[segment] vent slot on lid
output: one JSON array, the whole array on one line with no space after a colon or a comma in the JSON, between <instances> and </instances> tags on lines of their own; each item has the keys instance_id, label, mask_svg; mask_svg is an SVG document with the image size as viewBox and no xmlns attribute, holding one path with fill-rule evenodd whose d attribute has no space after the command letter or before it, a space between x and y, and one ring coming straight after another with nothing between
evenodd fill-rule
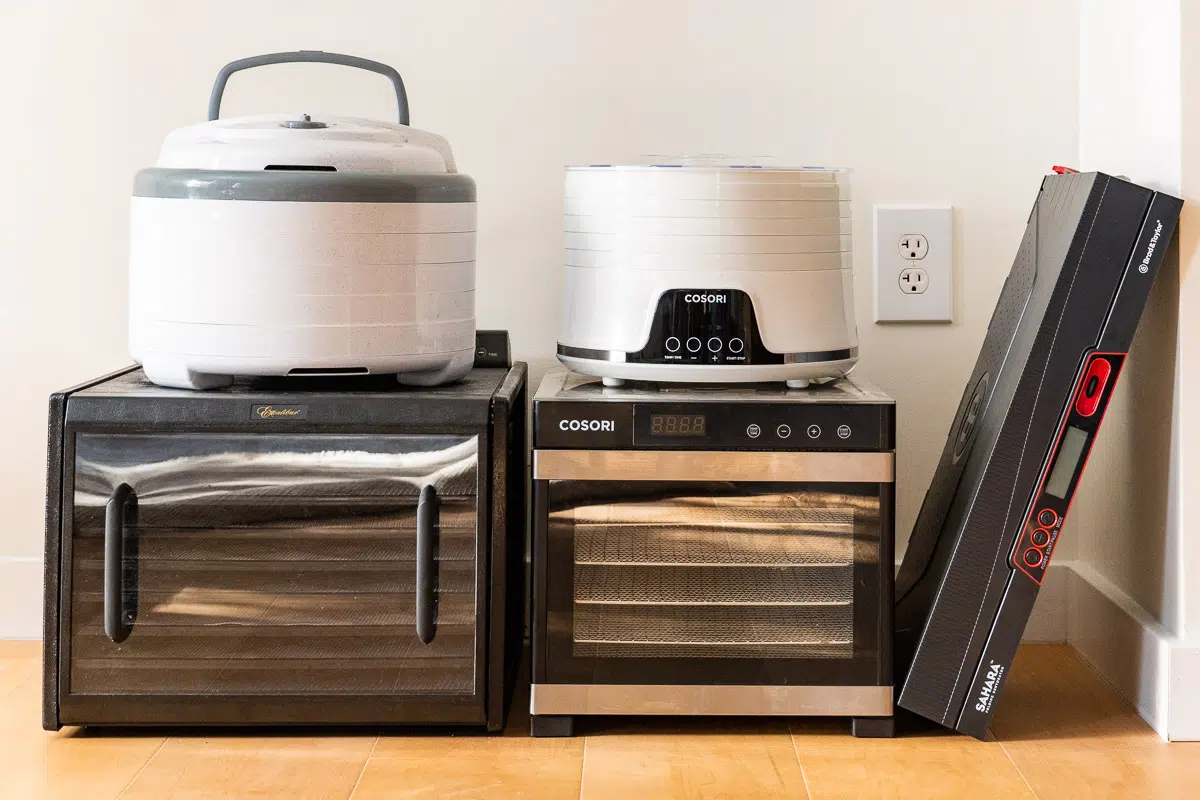
<instances>
[{"instance_id":1,"label":"vent slot on lid","mask_svg":"<svg viewBox=\"0 0 1200 800\"><path fill-rule=\"evenodd\" d=\"M329 165L300 165L272 164L264 167L264 171L305 171L328 172L337 172L336 167Z\"/></svg>"},{"instance_id":2,"label":"vent slot on lid","mask_svg":"<svg viewBox=\"0 0 1200 800\"><path fill-rule=\"evenodd\" d=\"M368 368L364 367L333 367L329 368L295 368L288 371L288 376L324 376L347 375L365 375L370 374Z\"/></svg>"}]
</instances>

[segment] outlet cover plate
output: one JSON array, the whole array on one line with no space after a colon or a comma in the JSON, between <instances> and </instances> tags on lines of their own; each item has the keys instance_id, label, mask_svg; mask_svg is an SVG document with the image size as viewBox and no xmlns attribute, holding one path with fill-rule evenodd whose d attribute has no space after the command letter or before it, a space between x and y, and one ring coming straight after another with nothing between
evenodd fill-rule
<instances>
[{"instance_id":1,"label":"outlet cover plate","mask_svg":"<svg viewBox=\"0 0 1200 800\"><path fill-rule=\"evenodd\" d=\"M952 322L953 313L953 208L947 205L875 205L873 218L874 322ZM900 279L901 272L912 267L923 270L928 280L926 291L918 293L904 293ZM928 244L926 255L916 260L906 258L898 244L907 236L921 236Z\"/></svg>"}]
</instances>

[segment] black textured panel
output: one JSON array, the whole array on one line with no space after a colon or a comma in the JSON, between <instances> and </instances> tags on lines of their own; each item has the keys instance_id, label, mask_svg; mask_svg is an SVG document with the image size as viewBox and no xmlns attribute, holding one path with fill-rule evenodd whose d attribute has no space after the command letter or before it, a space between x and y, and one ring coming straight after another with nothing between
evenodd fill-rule
<instances>
[{"instance_id":1,"label":"black textured panel","mask_svg":"<svg viewBox=\"0 0 1200 800\"><path fill-rule=\"evenodd\" d=\"M968 382L935 475L917 520L898 579L897 642L899 674L906 673L900 705L949 726L955 724L1012 570L1007 559L1019 532L1085 353L1095 346L1106 323L1153 192L1101 174L1051 176L1045 180L1012 269L994 313L977 363ZM1024 626L1025 619L1003 620L1003 624Z\"/></svg>"}]
</instances>

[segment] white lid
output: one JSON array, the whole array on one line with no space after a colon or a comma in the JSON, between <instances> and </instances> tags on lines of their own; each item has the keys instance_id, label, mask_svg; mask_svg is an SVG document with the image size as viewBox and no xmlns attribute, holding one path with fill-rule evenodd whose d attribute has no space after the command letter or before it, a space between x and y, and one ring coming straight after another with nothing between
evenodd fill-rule
<instances>
[{"instance_id":1,"label":"white lid","mask_svg":"<svg viewBox=\"0 0 1200 800\"><path fill-rule=\"evenodd\" d=\"M618 197L582 198L565 197L566 215L618 217L629 219L644 218L707 218L756 219L823 218L851 217L851 203L847 200L773 200L665 199L644 195L632 195Z\"/></svg>"},{"instance_id":2,"label":"white lid","mask_svg":"<svg viewBox=\"0 0 1200 800\"><path fill-rule=\"evenodd\" d=\"M565 215L564 221L566 233L633 235L648 234L678 236L712 235L735 236L819 236L851 234L853 221L848 217L810 218L751 218L743 219L732 217L633 217L597 214L593 215Z\"/></svg>"},{"instance_id":3,"label":"white lid","mask_svg":"<svg viewBox=\"0 0 1200 800\"><path fill-rule=\"evenodd\" d=\"M825 253L785 254L774 253L756 254L734 253L692 253L684 255L673 253L624 252L566 249L565 265L569 268L605 269L617 271L714 271L721 272L827 270L852 269L853 253L846 251Z\"/></svg>"},{"instance_id":4,"label":"white lid","mask_svg":"<svg viewBox=\"0 0 1200 800\"><path fill-rule=\"evenodd\" d=\"M174 130L166 137L157 163L158 167L176 169L233 170L260 171L271 166L333 168L340 172L384 174L444 174L457 172L449 143L439 135L400 124L362 118L297 114L272 114L220 119Z\"/></svg>"},{"instance_id":5,"label":"white lid","mask_svg":"<svg viewBox=\"0 0 1200 800\"><path fill-rule=\"evenodd\" d=\"M583 250L634 255L649 253L670 254L792 254L852 252L852 238L849 234L811 235L701 235L639 234L602 234L567 232L565 236L565 247L569 250Z\"/></svg>"},{"instance_id":6,"label":"white lid","mask_svg":"<svg viewBox=\"0 0 1200 800\"><path fill-rule=\"evenodd\" d=\"M798 182L849 182L850 169L830 167L781 165L774 158L758 156L748 157L735 157L720 155L645 155L643 163L621 164L596 164L567 166L568 180L584 178L589 173L599 175L624 174L634 179L654 176L668 180L677 175L722 175L727 180Z\"/></svg>"}]
</instances>

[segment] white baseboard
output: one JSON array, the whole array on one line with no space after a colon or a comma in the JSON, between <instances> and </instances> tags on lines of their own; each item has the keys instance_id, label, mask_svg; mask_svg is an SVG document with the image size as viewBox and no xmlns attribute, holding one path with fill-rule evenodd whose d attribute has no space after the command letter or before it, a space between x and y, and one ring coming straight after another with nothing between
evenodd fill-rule
<instances>
[{"instance_id":1,"label":"white baseboard","mask_svg":"<svg viewBox=\"0 0 1200 800\"><path fill-rule=\"evenodd\" d=\"M1077 561L1069 564L1071 571L1068 593L1068 642L1121 694L1133 704L1141 716L1165 739L1169 733L1169 668L1175 637L1121 590L1085 563Z\"/></svg>"},{"instance_id":2,"label":"white baseboard","mask_svg":"<svg viewBox=\"0 0 1200 800\"><path fill-rule=\"evenodd\" d=\"M41 639L42 634L43 559L35 557L0 556L0 639Z\"/></svg>"},{"instance_id":3,"label":"white baseboard","mask_svg":"<svg viewBox=\"0 0 1200 800\"><path fill-rule=\"evenodd\" d=\"M1200 645L1194 642L1178 644L1173 650L1169 670L1169 692L1171 713L1169 718L1168 737L1171 741L1200 741L1200 681L1196 680L1200 673Z\"/></svg>"},{"instance_id":4,"label":"white baseboard","mask_svg":"<svg viewBox=\"0 0 1200 800\"><path fill-rule=\"evenodd\" d=\"M1067 605L1067 642L1133 705L1150 726L1165 739L1173 741L1200 741L1200 685L1195 678L1200 672L1200 643L1180 640L1119 588L1085 563L1077 561L1062 565L1069 570Z\"/></svg>"}]
</instances>

